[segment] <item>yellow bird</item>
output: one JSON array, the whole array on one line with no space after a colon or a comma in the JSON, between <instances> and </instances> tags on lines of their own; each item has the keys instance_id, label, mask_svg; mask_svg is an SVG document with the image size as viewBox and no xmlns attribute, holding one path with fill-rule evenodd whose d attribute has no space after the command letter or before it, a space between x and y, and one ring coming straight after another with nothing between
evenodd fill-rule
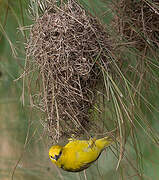
<instances>
[{"instance_id":1,"label":"yellow bird","mask_svg":"<svg viewBox=\"0 0 159 180\"><path fill-rule=\"evenodd\" d=\"M105 137L100 139L90 138L90 140L78 140L73 138L69 139L69 142L63 147L64 146L55 145L50 148L49 152L49 156L52 162L58 166L60 168L61 168L66 171L74 172L78 172L83 170L89 167L92 163L98 159L101 153L104 149L105 148L110 145L114 141L109 137Z\"/></svg>"}]
</instances>

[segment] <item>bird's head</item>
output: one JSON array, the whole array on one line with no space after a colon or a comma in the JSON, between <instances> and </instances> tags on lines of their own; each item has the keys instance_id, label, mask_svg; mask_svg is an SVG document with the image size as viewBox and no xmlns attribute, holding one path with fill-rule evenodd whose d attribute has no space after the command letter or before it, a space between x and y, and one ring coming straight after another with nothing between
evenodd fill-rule
<instances>
[{"instance_id":1,"label":"bird's head","mask_svg":"<svg viewBox=\"0 0 159 180\"><path fill-rule=\"evenodd\" d=\"M63 147L58 145L56 145L52 146L49 150L49 156L52 162L56 164L56 163L61 156L62 155L62 151Z\"/></svg>"}]
</instances>

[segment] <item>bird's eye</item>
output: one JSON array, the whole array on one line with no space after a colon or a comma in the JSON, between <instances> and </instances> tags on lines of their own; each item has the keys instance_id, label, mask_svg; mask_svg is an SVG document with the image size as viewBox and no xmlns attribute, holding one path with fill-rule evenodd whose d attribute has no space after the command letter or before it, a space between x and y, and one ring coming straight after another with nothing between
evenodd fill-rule
<instances>
[{"instance_id":1,"label":"bird's eye","mask_svg":"<svg viewBox=\"0 0 159 180\"><path fill-rule=\"evenodd\" d=\"M62 151L60 151L58 155L52 156L49 157L53 160L56 160L57 161L60 157L62 153Z\"/></svg>"},{"instance_id":2,"label":"bird's eye","mask_svg":"<svg viewBox=\"0 0 159 180\"><path fill-rule=\"evenodd\" d=\"M52 156L50 156L51 159L56 159Z\"/></svg>"}]
</instances>

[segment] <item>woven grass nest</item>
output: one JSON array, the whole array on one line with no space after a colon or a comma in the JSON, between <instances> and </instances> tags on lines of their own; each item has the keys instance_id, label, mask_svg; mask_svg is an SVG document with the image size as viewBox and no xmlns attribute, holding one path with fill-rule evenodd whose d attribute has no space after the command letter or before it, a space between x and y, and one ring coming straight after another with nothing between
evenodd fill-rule
<instances>
[{"instance_id":1,"label":"woven grass nest","mask_svg":"<svg viewBox=\"0 0 159 180\"><path fill-rule=\"evenodd\" d=\"M49 4L47 9L42 16L36 20L35 24L31 27L30 34L27 45L27 58L30 59L32 70L38 74L37 80L38 84L37 93L32 95L33 104L46 114L46 122L49 135L53 140L58 141L60 137L69 136L72 134L81 135L92 131L99 132L99 118L97 122L92 120L90 111L97 102L97 91L103 87L103 82L101 70L103 68L108 68L109 63L107 51L109 51L111 46L108 35L103 27L96 18L90 15L75 1L71 0L59 7L58 7L53 4Z\"/></svg>"},{"instance_id":2,"label":"woven grass nest","mask_svg":"<svg viewBox=\"0 0 159 180\"><path fill-rule=\"evenodd\" d=\"M118 1L114 0L114 4L113 9L116 11L117 15L114 21L115 27L123 38L127 40L129 42L136 48L141 51L145 51L147 47L154 48L158 49L159 45L159 25L158 21L159 17L159 1L157 0L150 1L144 0L128 0L130 1L124 0Z\"/></svg>"}]
</instances>

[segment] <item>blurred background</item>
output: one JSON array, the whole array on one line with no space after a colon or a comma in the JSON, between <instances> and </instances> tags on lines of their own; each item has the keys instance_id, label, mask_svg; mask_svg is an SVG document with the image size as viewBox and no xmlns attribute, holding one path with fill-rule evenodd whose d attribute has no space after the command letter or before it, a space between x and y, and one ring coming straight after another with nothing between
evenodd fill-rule
<instances>
[{"instance_id":1,"label":"blurred background","mask_svg":"<svg viewBox=\"0 0 159 180\"><path fill-rule=\"evenodd\" d=\"M51 164L48 155L48 147L49 141L41 120L41 112L36 109L30 107L30 101L23 75L26 61L25 52L25 44L29 35L29 28L34 22L29 13L29 7L38 5L38 0L16 0L12 1L0 0L0 143L0 179L5 180L11 179L20 180L31 180L76 179L80 180L85 179L107 179L116 180L120 179L127 180L131 179L135 180L139 179L156 180L159 178L159 151L158 146L159 112L159 77L158 44L151 40L149 36L144 33L139 32L134 25L133 18L125 19L125 29L120 29L119 33L122 37L118 36L119 49L117 47L117 53L119 52L120 59L124 60L120 67L122 70L117 72L128 81L128 87L124 87L126 83L121 81L118 85L124 94L128 88L128 92L132 93L131 97L134 98L134 121L132 131L130 131L131 140L127 137L127 142L125 146L125 155L116 171L119 158L115 157L113 148L103 152L102 156L90 168L83 172L77 173L70 173L59 170ZM120 16L116 15L122 15L123 5L114 11L111 9L119 1L91 0L80 1L86 9L96 16L104 23L108 25L108 30L114 37L116 35L113 30L114 17L116 17L116 27ZM150 9L156 8L156 13L159 17L159 8L154 1L147 0L135 1L143 7L145 2ZM135 42L140 35L149 49L145 49L144 53L141 55L141 51L139 47L134 45ZM159 37L159 28L150 26L155 29L156 41ZM114 111L107 110L107 116L114 118ZM125 39L130 38L130 33L132 38L130 42L123 41L123 35ZM123 48L122 44L132 44L128 48ZM132 0L127 5L133 7ZM124 11L128 14L132 11ZM108 103L111 108L115 107ZM128 30L131 27L134 31ZM137 32L137 37L134 32Z\"/></svg>"}]
</instances>

